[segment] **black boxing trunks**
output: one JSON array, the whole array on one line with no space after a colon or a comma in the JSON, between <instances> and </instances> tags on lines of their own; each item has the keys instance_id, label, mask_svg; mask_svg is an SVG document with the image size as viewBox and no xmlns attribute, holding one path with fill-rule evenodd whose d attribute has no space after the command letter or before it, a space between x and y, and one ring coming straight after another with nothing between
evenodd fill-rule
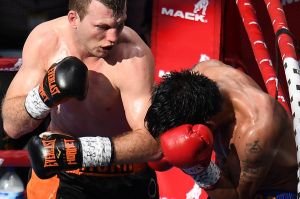
<instances>
[{"instance_id":1,"label":"black boxing trunks","mask_svg":"<svg viewBox=\"0 0 300 199\"><path fill-rule=\"evenodd\" d=\"M52 178L45 180L38 179L32 171L32 177L29 182L27 188L27 194L30 199L44 198L71 199L90 199L101 198L110 199L125 198L123 197L134 199L158 199L159 197L156 175L155 172L144 164L127 164L123 165L117 165L102 167L83 169L58 173L56 179ZM35 193L40 191L39 195ZM44 191L40 190L44 189Z\"/></svg>"}]
</instances>

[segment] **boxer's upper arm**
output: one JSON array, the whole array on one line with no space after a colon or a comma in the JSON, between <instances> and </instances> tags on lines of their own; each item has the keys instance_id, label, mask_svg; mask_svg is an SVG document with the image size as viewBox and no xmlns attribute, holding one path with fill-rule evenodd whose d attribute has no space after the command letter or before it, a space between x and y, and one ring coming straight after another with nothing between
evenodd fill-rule
<instances>
[{"instance_id":1,"label":"boxer's upper arm","mask_svg":"<svg viewBox=\"0 0 300 199\"><path fill-rule=\"evenodd\" d=\"M237 152L240 162L240 166L241 168L238 185L238 191L241 196L252 197L257 191L261 185L267 175L272 164L274 158L276 154L278 145L279 144L278 137L272 135L272 131L268 128L268 124L264 125L266 126L261 127L253 126L248 128L247 131L248 131L246 135L239 138L240 140L236 145Z\"/></svg>"},{"instance_id":2,"label":"boxer's upper arm","mask_svg":"<svg viewBox=\"0 0 300 199\"><path fill-rule=\"evenodd\" d=\"M144 44L133 47L139 52L129 52L133 54L130 58L122 61L121 66L115 81L116 85L120 91L123 104L127 121L132 130L120 136L115 137L113 140L115 152L115 162L145 162L151 160L158 160L161 156L161 152L158 143L145 128L144 119L151 102L151 93L154 82L154 60L151 52L149 48ZM129 48L125 48L128 52Z\"/></svg>"},{"instance_id":3,"label":"boxer's upper arm","mask_svg":"<svg viewBox=\"0 0 300 199\"><path fill-rule=\"evenodd\" d=\"M122 99L124 107L127 120L130 126L133 130L138 129L144 129L144 118L147 111L150 105L151 92L154 81L154 63L152 55L150 53L146 53L146 54L140 57L135 57L128 61L125 66L130 69L125 71L121 74L122 76L122 80L119 84Z\"/></svg>"},{"instance_id":4,"label":"boxer's upper arm","mask_svg":"<svg viewBox=\"0 0 300 199\"><path fill-rule=\"evenodd\" d=\"M28 37L24 45L22 55L22 65L12 81L7 91L6 95L6 99L14 98L15 97L27 95L28 92L41 81L45 73L45 65L44 58L45 60L43 45L44 40L41 36L38 31L33 31Z\"/></svg>"}]
</instances>

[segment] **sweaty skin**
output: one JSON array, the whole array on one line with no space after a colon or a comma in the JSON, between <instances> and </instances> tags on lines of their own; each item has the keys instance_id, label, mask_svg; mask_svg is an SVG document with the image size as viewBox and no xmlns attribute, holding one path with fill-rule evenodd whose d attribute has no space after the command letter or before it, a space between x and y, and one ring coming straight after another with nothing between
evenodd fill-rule
<instances>
[{"instance_id":1,"label":"sweaty skin","mask_svg":"<svg viewBox=\"0 0 300 199\"><path fill-rule=\"evenodd\" d=\"M144 116L150 104L150 94L154 79L154 61L150 50L137 34L128 27L123 27L126 16L126 9L122 16L114 16L113 12L98 1L92 1L88 9L88 13L80 22L79 17L75 11L70 11L68 15L38 25L31 33L26 41L23 51L23 64L10 85L3 103L2 112L5 130L10 137L17 138L35 129L42 121L30 118L24 107L24 101L29 91L41 82L48 68L54 63L69 55L79 57L87 66L89 70L89 89L85 101L79 101L72 99L56 107L51 110L51 122L48 130L55 132L60 132L78 136L113 136L113 142L115 149L115 163L147 161L149 159L157 159L161 154L157 143L144 127Z\"/></svg>"},{"instance_id":2,"label":"sweaty skin","mask_svg":"<svg viewBox=\"0 0 300 199\"><path fill-rule=\"evenodd\" d=\"M272 190L296 192L297 176L296 147L293 132L291 118L280 104L260 89L258 85L252 80L241 72L230 67L218 61L213 60L205 62L201 62L192 69L203 74L216 82L219 87L221 92L225 99L223 111L213 117L209 123L214 133L214 140L221 143L217 147L227 155L216 157L220 161L225 160L222 166L223 172L221 178L213 189L207 191L210 196L215 199L228 198L253 198L256 191Z\"/></svg>"}]
</instances>

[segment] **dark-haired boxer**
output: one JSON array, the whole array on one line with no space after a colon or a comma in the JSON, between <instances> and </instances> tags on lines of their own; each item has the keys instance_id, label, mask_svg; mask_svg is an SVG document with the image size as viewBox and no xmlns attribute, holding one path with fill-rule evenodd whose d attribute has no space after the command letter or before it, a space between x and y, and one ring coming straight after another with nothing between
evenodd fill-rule
<instances>
[{"instance_id":1,"label":"dark-haired boxer","mask_svg":"<svg viewBox=\"0 0 300 199\"><path fill-rule=\"evenodd\" d=\"M296 147L293 133L291 117L279 103L267 94L247 75L229 66L214 60L198 63L191 71L174 72L165 76L160 84L153 90L152 103L146 115L145 121L149 130L153 136L159 138L164 156L162 160L152 163L165 166L172 165L181 168L184 172L193 177L196 183L207 191L208 195L214 199L227 199L273 198L296 199L297 177ZM213 149L216 153L216 162L210 160Z\"/></svg>"},{"instance_id":2,"label":"dark-haired boxer","mask_svg":"<svg viewBox=\"0 0 300 199\"><path fill-rule=\"evenodd\" d=\"M158 198L155 173L143 162L156 159L162 154L157 142L145 128L144 123L145 114L149 106L154 77L154 62L150 49L134 31L123 25L126 18L126 0L69 0L69 11L67 15L38 25L29 35L24 45L22 58L23 64L10 85L3 102L2 113L5 130L10 137L17 138L34 130L49 113L52 119L47 132L32 139L31 158L34 169L41 166L37 173L33 172L26 189L28 198L122 198L126 196L130 198ZM82 150L81 157L82 163L77 158L75 144L72 140L80 140L79 145ZM63 165L62 169L70 165L67 170L83 166L88 168L60 172L58 168L53 168L58 164ZM41 157L43 162L38 162L37 143L45 147ZM96 161L91 160L90 155L96 155ZM64 151L57 147L63 147Z\"/></svg>"}]
</instances>

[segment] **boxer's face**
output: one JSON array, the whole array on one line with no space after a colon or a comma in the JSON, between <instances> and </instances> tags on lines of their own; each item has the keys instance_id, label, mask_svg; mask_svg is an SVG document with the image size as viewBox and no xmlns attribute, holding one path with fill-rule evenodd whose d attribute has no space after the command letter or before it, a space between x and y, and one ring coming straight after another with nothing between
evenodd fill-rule
<instances>
[{"instance_id":1,"label":"boxer's face","mask_svg":"<svg viewBox=\"0 0 300 199\"><path fill-rule=\"evenodd\" d=\"M109 52L113 46L117 41L119 36L123 29L126 18L126 7L121 15L115 16L112 10L108 8L100 2L93 0L88 8L86 16L82 19L77 21L77 35L80 42L85 48L89 53L97 57L105 57Z\"/></svg>"}]
</instances>

